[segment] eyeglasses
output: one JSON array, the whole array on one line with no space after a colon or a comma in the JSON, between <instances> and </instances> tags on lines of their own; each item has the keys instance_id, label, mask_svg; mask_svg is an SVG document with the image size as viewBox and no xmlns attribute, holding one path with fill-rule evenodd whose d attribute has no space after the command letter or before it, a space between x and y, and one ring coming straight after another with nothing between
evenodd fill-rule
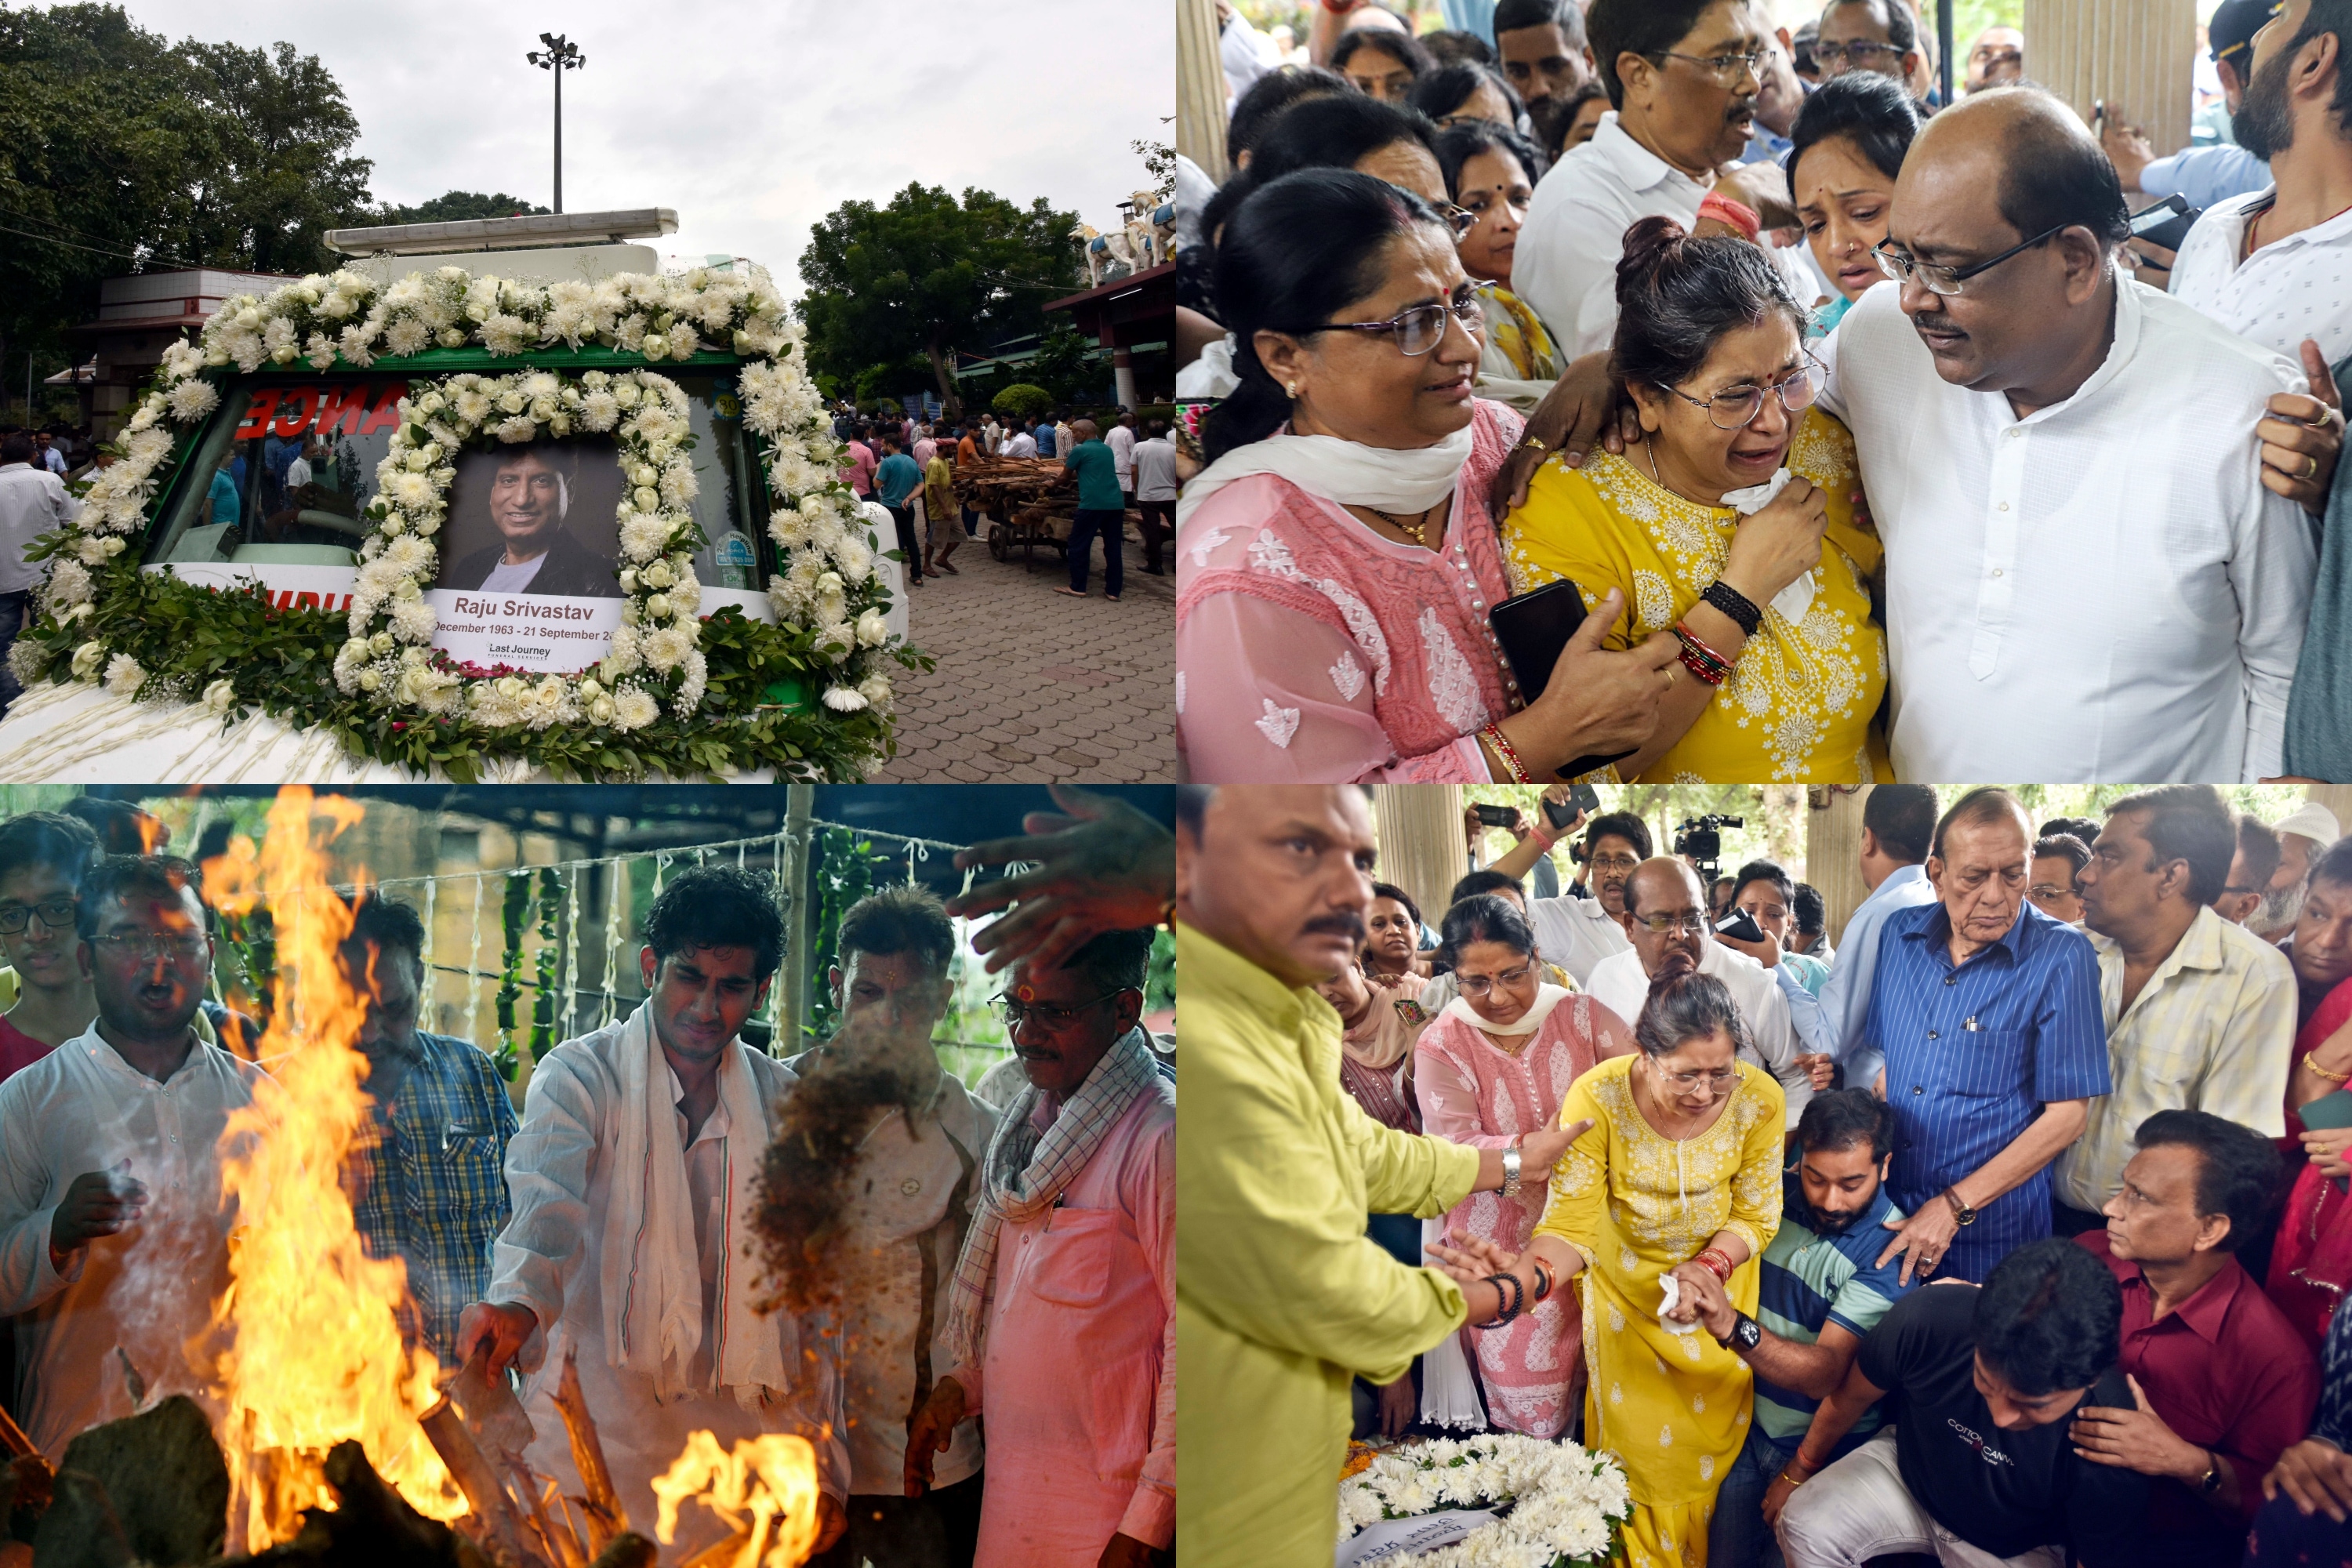
<instances>
[{"instance_id":1,"label":"eyeglasses","mask_svg":"<svg viewBox=\"0 0 2352 1568\"><path fill-rule=\"evenodd\" d=\"M1680 914L1662 913L1635 917L1636 922L1654 935L1682 934L1701 934L1706 931L1708 917L1696 911Z\"/></svg>"},{"instance_id":2,"label":"eyeglasses","mask_svg":"<svg viewBox=\"0 0 2352 1568\"><path fill-rule=\"evenodd\" d=\"M1760 414L1767 390L1776 395L1782 407L1793 416L1814 404L1818 392L1818 364L1808 353L1806 365L1769 388L1753 387L1743 391L1720 393L1711 399L1699 399L1664 383L1655 384L1661 388L1707 412L1711 423L1719 429L1729 431L1745 428Z\"/></svg>"},{"instance_id":3,"label":"eyeglasses","mask_svg":"<svg viewBox=\"0 0 2352 1568\"><path fill-rule=\"evenodd\" d=\"M1438 208L1441 216L1447 224L1457 241L1476 226L1481 215L1455 204L1448 202ZM1481 117L1450 117L1436 122L1442 127Z\"/></svg>"},{"instance_id":4,"label":"eyeglasses","mask_svg":"<svg viewBox=\"0 0 2352 1568\"><path fill-rule=\"evenodd\" d=\"M1444 339L1449 316L1461 322L1466 331L1475 334L1483 324L1483 307L1470 285L1465 284L1448 303L1414 306L1388 320L1371 322L1327 323L1309 331L1339 331L1393 334L1398 351L1411 358L1430 353Z\"/></svg>"},{"instance_id":5,"label":"eyeglasses","mask_svg":"<svg viewBox=\"0 0 2352 1568\"><path fill-rule=\"evenodd\" d=\"M1659 1076L1675 1089L1686 1092L1696 1088L1703 1081L1712 1088L1719 1089L1734 1081L1738 1076L1736 1068L1712 1071L1675 1073L1664 1071Z\"/></svg>"},{"instance_id":6,"label":"eyeglasses","mask_svg":"<svg viewBox=\"0 0 2352 1568\"><path fill-rule=\"evenodd\" d=\"M1881 240L1870 252L1885 275L1900 282L1908 282L1916 276L1920 285L1937 296L1957 297L1962 293L1962 282L2055 237L2069 226L2062 224L1983 261L1964 267L1923 263L1905 251L1889 248L1893 240Z\"/></svg>"},{"instance_id":7,"label":"eyeglasses","mask_svg":"<svg viewBox=\"0 0 2352 1568\"><path fill-rule=\"evenodd\" d=\"M1530 963L1490 975L1456 975L1457 988L1464 995L1485 996L1494 985L1500 985L1507 989L1516 987L1531 974L1534 966Z\"/></svg>"},{"instance_id":8,"label":"eyeglasses","mask_svg":"<svg viewBox=\"0 0 2352 1568\"><path fill-rule=\"evenodd\" d=\"M1868 41L1856 41L1848 43L1814 43L1812 51L1815 61L1833 69L1848 64L1859 68L1869 68L1872 58L1883 55L1895 59L1905 51L1891 45Z\"/></svg>"},{"instance_id":9,"label":"eyeglasses","mask_svg":"<svg viewBox=\"0 0 2352 1568\"><path fill-rule=\"evenodd\" d=\"M1760 63L1767 58L1768 50L1757 49L1745 52L1700 57L1669 50L1659 52L1661 58L1682 59L1703 68L1721 85L1731 85L1745 76L1757 78Z\"/></svg>"},{"instance_id":10,"label":"eyeglasses","mask_svg":"<svg viewBox=\"0 0 2352 1568\"><path fill-rule=\"evenodd\" d=\"M1972 63L1979 63L1990 67L2008 65L2022 65L2021 50L2011 47L1987 47L1977 50L1971 57Z\"/></svg>"},{"instance_id":11,"label":"eyeglasses","mask_svg":"<svg viewBox=\"0 0 2352 1568\"><path fill-rule=\"evenodd\" d=\"M1622 870L1629 872L1638 867L1640 860L1633 856L1596 856L1586 861L1589 868L1595 872Z\"/></svg>"},{"instance_id":12,"label":"eyeglasses","mask_svg":"<svg viewBox=\"0 0 2352 1568\"><path fill-rule=\"evenodd\" d=\"M0 906L0 933L16 934L24 931L33 916L37 915L44 925L52 931L66 930L73 924L78 906L76 900L69 898L45 901L31 906L16 905Z\"/></svg>"},{"instance_id":13,"label":"eyeglasses","mask_svg":"<svg viewBox=\"0 0 2352 1568\"><path fill-rule=\"evenodd\" d=\"M208 939L202 933L168 934L150 932L137 932L101 936L92 939L95 945L111 948L120 953L127 953L150 961L160 958L189 958L203 954L208 944Z\"/></svg>"},{"instance_id":14,"label":"eyeglasses","mask_svg":"<svg viewBox=\"0 0 2352 1568\"><path fill-rule=\"evenodd\" d=\"M2074 897L2076 891L2073 887L2044 883L2037 883L2029 888L2029 897L2038 901ZM2247 890L2224 889L2224 892Z\"/></svg>"},{"instance_id":15,"label":"eyeglasses","mask_svg":"<svg viewBox=\"0 0 2352 1568\"><path fill-rule=\"evenodd\" d=\"M1071 1007L1022 1002L1007 994L1001 994L992 999L1011 1030L1033 1024L1049 1033L1057 1033L1066 1028L1093 1008L1123 994L1123 988L1108 992Z\"/></svg>"}]
</instances>

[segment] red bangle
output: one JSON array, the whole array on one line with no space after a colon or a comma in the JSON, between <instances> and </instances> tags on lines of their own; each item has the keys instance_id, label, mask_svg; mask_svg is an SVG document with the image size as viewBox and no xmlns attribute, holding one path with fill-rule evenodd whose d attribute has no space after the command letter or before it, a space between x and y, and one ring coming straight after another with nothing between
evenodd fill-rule
<instances>
[{"instance_id":1,"label":"red bangle","mask_svg":"<svg viewBox=\"0 0 2352 1568\"><path fill-rule=\"evenodd\" d=\"M1494 748L1497 755L1511 771L1515 783L1530 784L1534 782L1512 745L1495 723L1490 722L1479 732Z\"/></svg>"},{"instance_id":2,"label":"red bangle","mask_svg":"<svg viewBox=\"0 0 2352 1568\"><path fill-rule=\"evenodd\" d=\"M1717 1275L1720 1281L1727 1283L1734 1268L1727 1255L1717 1248L1711 1247L1701 1251L1695 1260Z\"/></svg>"},{"instance_id":3,"label":"red bangle","mask_svg":"<svg viewBox=\"0 0 2352 1568\"><path fill-rule=\"evenodd\" d=\"M1720 687L1731 672L1731 662L1690 631L1685 624L1677 622L1673 630L1682 646L1681 661L1697 679L1711 687Z\"/></svg>"},{"instance_id":4,"label":"red bangle","mask_svg":"<svg viewBox=\"0 0 2352 1568\"><path fill-rule=\"evenodd\" d=\"M1750 243L1760 243L1760 215L1752 207L1711 191L1702 201L1697 215L1698 219L1715 218L1736 229Z\"/></svg>"}]
</instances>

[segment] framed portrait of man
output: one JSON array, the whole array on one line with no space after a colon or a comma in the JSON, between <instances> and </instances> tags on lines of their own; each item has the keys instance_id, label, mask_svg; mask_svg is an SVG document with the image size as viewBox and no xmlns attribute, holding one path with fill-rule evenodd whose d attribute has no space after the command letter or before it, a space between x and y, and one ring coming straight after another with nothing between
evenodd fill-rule
<instances>
[{"instance_id":1,"label":"framed portrait of man","mask_svg":"<svg viewBox=\"0 0 2352 1568\"><path fill-rule=\"evenodd\" d=\"M608 437L579 437L515 443L460 455L452 482L438 576L428 596L437 616L434 643L473 669L570 673L592 666L608 652L625 601L618 580L618 510L625 488L616 447Z\"/></svg>"}]
</instances>

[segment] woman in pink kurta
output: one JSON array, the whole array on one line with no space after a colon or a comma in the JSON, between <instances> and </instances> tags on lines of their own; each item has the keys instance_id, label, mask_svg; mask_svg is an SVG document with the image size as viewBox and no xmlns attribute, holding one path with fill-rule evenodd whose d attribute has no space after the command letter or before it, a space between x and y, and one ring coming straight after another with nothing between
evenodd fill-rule
<instances>
[{"instance_id":1,"label":"woman in pink kurta","mask_svg":"<svg viewBox=\"0 0 2352 1568\"><path fill-rule=\"evenodd\" d=\"M1628 1026L1590 997L1540 983L1532 931L1512 905L1495 895L1477 895L1457 903L1445 916L1442 955L1453 963L1460 993L1423 1031L1415 1048L1415 1078L1426 1131L1473 1147L1507 1149L1555 1121L1571 1084L1603 1058L1630 1054L1635 1047ZM1560 1290L1500 1329L1465 1328L1484 1386L1490 1426L1545 1438L1561 1436L1576 1410L1581 1374L1580 1317L1574 1294ZM1545 1182L1530 1174L1520 1192L1475 1193L1448 1213L1448 1238L1476 1237L1515 1253L1528 1246L1544 1207Z\"/></svg>"},{"instance_id":2,"label":"woman in pink kurta","mask_svg":"<svg viewBox=\"0 0 2352 1568\"><path fill-rule=\"evenodd\" d=\"M1234 341L1238 387L1207 421L1208 466L1186 483L1178 506L1177 700L1181 764L1196 782L1479 782L1539 775L1581 754L1619 751L1652 728L1675 657L1668 647L1601 654L1596 645L1619 607L1604 599L1590 637L1573 645L1540 695L1518 689L1487 616L1510 594L1486 493L1524 429L1518 415L1470 392L1482 353L1480 309L1443 220L1415 195L1354 171L1315 168L1272 181L1239 204L1220 241L1213 292Z\"/></svg>"}]
</instances>

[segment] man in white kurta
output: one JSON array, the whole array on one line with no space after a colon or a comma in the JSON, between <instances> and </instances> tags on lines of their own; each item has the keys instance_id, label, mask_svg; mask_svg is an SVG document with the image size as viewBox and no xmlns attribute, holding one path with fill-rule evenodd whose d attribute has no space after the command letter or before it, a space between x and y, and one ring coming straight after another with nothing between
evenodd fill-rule
<instances>
[{"instance_id":1,"label":"man in white kurta","mask_svg":"<svg viewBox=\"0 0 2352 1568\"><path fill-rule=\"evenodd\" d=\"M553 1397L567 1349L576 1352L579 1376L616 1489L635 1528L650 1535L656 1511L650 1481L668 1469L696 1430L711 1430L723 1450L765 1431L800 1434L814 1446L830 1538L838 1531L848 1478L835 1336L783 1310L762 1317L749 1221L775 1104L795 1080L785 1065L743 1045L735 1032L764 998L782 942L771 884L734 867L699 867L673 878L648 914L641 962L648 999L625 1019L559 1046L537 1064L506 1166L514 1215L498 1241L487 1301L469 1308L458 1331L462 1350L489 1337L494 1371L511 1362L526 1373L525 1404L538 1435L526 1459L572 1494L581 1487ZM723 1539L727 1531L708 1508L682 1508L676 1547L682 1559Z\"/></svg>"},{"instance_id":2,"label":"man in white kurta","mask_svg":"<svg viewBox=\"0 0 2352 1568\"><path fill-rule=\"evenodd\" d=\"M123 1359L127 1358L152 1396L200 1392L185 1347L209 1322L211 1306L226 1284L226 1237L236 1213L220 1203L221 1154L231 1117L250 1103L262 1070L197 1037L194 1026L212 955L188 863L160 858L108 861L83 887L80 961L92 982L99 1014L91 1027L0 1085L0 1312L14 1317L17 1383L13 1405L29 1437L54 1463L72 1437L89 1426L136 1413Z\"/></svg>"},{"instance_id":3,"label":"man in white kurta","mask_svg":"<svg viewBox=\"0 0 2352 1568\"><path fill-rule=\"evenodd\" d=\"M845 1026L834 1042L791 1059L791 1068L810 1079L833 1068L881 1065L892 1068L913 1107L878 1105L843 1185L846 1194L842 1329L852 1502L848 1533L832 1554L819 1554L814 1568L856 1568L862 1558L880 1568L949 1568L969 1562L981 1509L982 1446L977 1423L961 1423L940 1463L936 1489L919 1500L903 1495L908 1424L950 1363L945 1335L954 1265L980 1198L979 1163L997 1127L997 1112L940 1068L930 1037L949 998L947 969L956 938L938 898L917 887L873 893L844 913L838 930L838 963L828 977Z\"/></svg>"},{"instance_id":4,"label":"man in white kurta","mask_svg":"<svg viewBox=\"0 0 2352 1568\"><path fill-rule=\"evenodd\" d=\"M1151 931L1107 932L1054 970L1017 964L1008 987L1016 1054L1029 1077L989 1152L985 1212L964 1247L950 1332L955 1361L914 1426L907 1470L910 1486L924 1484L934 1446L957 1421L977 1413L987 1425L991 1459L975 1568L1143 1568L1172 1558L1175 1473L1174 1182L1175 1088L1157 1069L1139 1016Z\"/></svg>"},{"instance_id":5,"label":"man in white kurta","mask_svg":"<svg viewBox=\"0 0 2352 1568\"><path fill-rule=\"evenodd\" d=\"M1978 93L1931 121L1908 155L1893 200L1886 251L1972 272L1954 297L1889 280L1864 293L1815 353L1829 373L1821 405L1852 427L1874 524L1884 542L1894 771L1906 781L2010 777L2050 781L2246 782L2280 773L2286 703L2308 616L2317 548L2302 507L2263 487L2257 426L2273 395L2305 388L2296 365L2116 270L2113 234L2124 225L2113 170L2071 110L2033 88ZM2034 191L2076 165L2114 191L2114 212L2050 197L2029 221L2079 212L2036 245L2002 213L2004 185Z\"/></svg>"},{"instance_id":6,"label":"man in white kurta","mask_svg":"<svg viewBox=\"0 0 2352 1568\"><path fill-rule=\"evenodd\" d=\"M1770 973L1757 961L1725 946L1708 931L1706 893L1696 875L1679 859L1661 858L1644 861L1626 882L1627 926L1632 946L1595 965L1587 989L1594 1000L1619 1016L1630 1027L1637 1021L1649 994L1651 975L1670 950L1688 951L1701 972L1723 982L1748 1024L1762 1063L1781 1084L1789 1104L1788 1125L1792 1129L1812 1092L1809 1073L1797 1060L1800 1050L1787 1004ZM1644 922L1653 919L1671 922L1672 929L1653 932Z\"/></svg>"}]
</instances>

